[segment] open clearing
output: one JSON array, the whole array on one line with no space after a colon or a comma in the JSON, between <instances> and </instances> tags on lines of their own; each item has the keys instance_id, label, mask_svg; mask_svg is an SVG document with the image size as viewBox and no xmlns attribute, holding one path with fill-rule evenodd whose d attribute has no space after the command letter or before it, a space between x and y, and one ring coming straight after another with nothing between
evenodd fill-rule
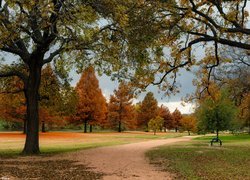
<instances>
[{"instance_id":1,"label":"open clearing","mask_svg":"<svg viewBox=\"0 0 250 180\"><path fill-rule=\"evenodd\" d=\"M155 137L152 133L138 132L134 132L112 133L86 133L64 132L48 132L46 133L40 133L40 148L41 152L46 154L51 153L65 152L97 147L109 146L113 145L133 143L146 141L154 139L163 139L181 136L184 134L176 133L158 133ZM25 135L19 132L0 132L0 156L17 154L21 152L24 145L25 139Z\"/></svg>"},{"instance_id":2,"label":"open clearing","mask_svg":"<svg viewBox=\"0 0 250 180\"><path fill-rule=\"evenodd\" d=\"M217 142L212 148L209 144L213 136L206 136L197 138L192 141L188 142L175 144L170 146L163 146L152 149L146 154L150 159L151 163L155 163L156 164L167 171L176 174L176 179L219 179L217 180L226 179L239 179L250 180L250 135L221 135L220 138L222 139L223 143L222 147L219 146Z\"/></svg>"},{"instance_id":3,"label":"open clearing","mask_svg":"<svg viewBox=\"0 0 250 180\"><path fill-rule=\"evenodd\" d=\"M163 179L169 179L173 176L166 172L159 171L155 166L149 164L144 155L147 150L160 145L171 143L190 140L190 138L185 138L181 137L177 138L170 138L173 137L180 136L180 134L174 133L162 133L155 136L150 133L95 133L91 134L75 133L66 133L56 132L54 133L49 133L41 134L41 149L45 154L38 156L8 156L11 155L17 155L17 152L20 152L24 142L24 135L17 133L0 133L0 150L1 154L0 163L0 178L21 179L106 179ZM72 151L79 149L86 149L73 152L69 152L61 154L60 152ZM87 149L92 147L99 147L101 148ZM58 154L49 154L52 152L56 153ZM110 146L108 147L100 147L102 146Z\"/></svg>"}]
</instances>

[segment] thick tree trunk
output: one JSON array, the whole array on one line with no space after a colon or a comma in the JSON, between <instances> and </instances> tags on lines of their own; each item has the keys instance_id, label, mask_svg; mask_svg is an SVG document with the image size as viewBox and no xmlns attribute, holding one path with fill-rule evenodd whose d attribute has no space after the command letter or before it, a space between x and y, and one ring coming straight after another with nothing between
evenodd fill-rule
<instances>
[{"instance_id":1,"label":"thick tree trunk","mask_svg":"<svg viewBox=\"0 0 250 180\"><path fill-rule=\"evenodd\" d=\"M188 134L190 137L190 131L188 129Z\"/></svg>"},{"instance_id":2,"label":"thick tree trunk","mask_svg":"<svg viewBox=\"0 0 250 180\"><path fill-rule=\"evenodd\" d=\"M175 129L175 132L179 131L178 130L177 126Z\"/></svg>"},{"instance_id":3,"label":"thick tree trunk","mask_svg":"<svg viewBox=\"0 0 250 180\"><path fill-rule=\"evenodd\" d=\"M25 89L25 93L27 104L27 130L26 137L25 146L23 150L23 154L36 154L40 153L39 148L39 118L38 103L39 93L38 95L39 90L41 75L41 68L34 60L33 63L29 68L30 72L27 83Z\"/></svg>"},{"instance_id":4,"label":"thick tree trunk","mask_svg":"<svg viewBox=\"0 0 250 180\"><path fill-rule=\"evenodd\" d=\"M42 121L42 132L45 133L46 132L45 123L46 122Z\"/></svg>"},{"instance_id":5,"label":"thick tree trunk","mask_svg":"<svg viewBox=\"0 0 250 180\"><path fill-rule=\"evenodd\" d=\"M90 132L91 134L92 130L92 125L90 125L89 133Z\"/></svg>"},{"instance_id":6,"label":"thick tree trunk","mask_svg":"<svg viewBox=\"0 0 250 180\"><path fill-rule=\"evenodd\" d=\"M84 133L87 133L87 120L84 120Z\"/></svg>"}]
</instances>

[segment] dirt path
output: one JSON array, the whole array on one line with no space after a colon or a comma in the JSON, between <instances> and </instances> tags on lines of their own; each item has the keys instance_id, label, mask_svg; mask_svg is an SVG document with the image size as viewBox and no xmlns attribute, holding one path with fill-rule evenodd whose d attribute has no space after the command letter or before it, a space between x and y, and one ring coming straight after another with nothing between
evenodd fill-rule
<instances>
[{"instance_id":1,"label":"dirt path","mask_svg":"<svg viewBox=\"0 0 250 180\"><path fill-rule=\"evenodd\" d=\"M188 141L192 138L188 137L183 137L179 138L174 138L162 140L153 140L144 142L122 145L92 149L88 150L80 151L74 153L70 153L66 155L69 159L73 160L77 160L80 164L82 163L92 168L95 172L99 172L104 173L103 179L106 180L132 179L140 179L144 180L149 179L171 179L171 175L169 173L161 171L154 166L149 164L145 157L145 152L152 148L166 144L174 143L179 142Z\"/></svg>"},{"instance_id":2,"label":"dirt path","mask_svg":"<svg viewBox=\"0 0 250 180\"><path fill-rule=\"evenodd\" d=\"M48 156L24 156L16 158L8 158L0 159L0 179L16 180L17 179L48 179L59 180L63 179L82 180L93 180L101 178L105 180L120 180L124 179L129 180L144 180L151 179L163 180L172 179L173 176L169 173L161 171L160 169L150 164L145 157L145 152L155 147L167 144L188 141L192 138L190 137L182 137L180 138L175 138L160 140L152 140L144 142L98 148L67 153Z\"/></svg>"}]
</instances>

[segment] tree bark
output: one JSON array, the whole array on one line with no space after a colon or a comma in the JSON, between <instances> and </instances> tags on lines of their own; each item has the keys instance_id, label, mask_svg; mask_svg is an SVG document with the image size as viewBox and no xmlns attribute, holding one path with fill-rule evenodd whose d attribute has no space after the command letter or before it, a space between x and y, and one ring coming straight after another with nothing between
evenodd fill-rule
<instances>
[{"instance_id":1,"label":"tree bark","mask_svg":"<svg viewBox=\"0 0 250 180\"><path fill-rule=\"evenodd\" d=\"M250 121L248 121L248 133L250 136Z\"/></svg>"},{"instance_id":2,"label":"tree bark","mask_svg":"<svg viewBox=\"0 0 250 180\"><path fill-rule=\"evenodd\" d=\"M89 131L91 134L92 130L92 125L90 125L90 129Z\"/></svg>"},{"instance_id":3,"label":"tree bark","mask_svg":"<svg viewBox=\"0 0 250 180\"><path fill-rule=\"evenodd\" d=\"M45 123L46 122L42 121L42 132L45 133L46 131L45 127Z\"/></svg>"},{"instance_id":4,"label":"tree bark","mask_svg":"<svg viewBox=\"0 0 250 180\"><path fill-rule=\"evenodd\" d=\"M26 117L23 121L23 134L26 134L27 132L27 125L26 121L27 123Z\"/></svg>"},{"instance_id":5,"label":"tree bark","mask_svg":"<svg viewBox=\"0 0 250 180\"><path fill-rule=\"evenodd\" d=\"M84 120L84 133L87 133L87 120Z\"/></svg>"},{"instance_id":6,"label":"tree bark","mask_svg":"<svg viewBox=\"0 0 250 180\"><path fill-rule=\"evenodd\" d=\"M25 86L25 95L27 103L27 129L25 145L23 150L23 154L36 154L40 153L39 146L39 115L38 110L39 106L38 104L40 80L41 80L41 67L38 62L37 64L38 59L34 59L36 60L33 60L29 67L30 73L29 71L29 76L27 82Z\"/></svg>"},{"instance_id":7,"label":"tree bark","mask_svg":"<svg viewBox=\"0 0 250 180\"><path fill-rule=\"evenodd\" d=\"M219 131L220 130L216 129L216 134L217 140L219 137Z\"/></svg>"},{"instance_id":8,"label":"tree bark","mask_svg":"<svg viewBox=\"0 0 250 180\"><path fill-rule=\"evenodd\" d=\"M121 132L121 121L119 121L118 128L118 132Z\"/></svg>"}]
</instances>

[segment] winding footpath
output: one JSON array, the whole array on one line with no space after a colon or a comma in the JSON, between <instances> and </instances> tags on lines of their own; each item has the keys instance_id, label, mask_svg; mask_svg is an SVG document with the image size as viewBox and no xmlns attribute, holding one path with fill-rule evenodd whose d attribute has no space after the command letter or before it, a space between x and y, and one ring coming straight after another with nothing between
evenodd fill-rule
<instances>
[{"instance_id":1,"label":"winding footpath","mask_svg":"<svg viewBox=\"0 0 250 180\"><path fill-rule=\"evenodd\" d=\"M106 180L118 180L123 179L130 180L139 179L143 180L152 179L172 179L171 173L161 171L160 169L153 165L149 163L145 156L145 152L155 147L169 144L188 141L192 139L192 137L183 137L179 138L175 138L160 140L150 140L150 141L121 145L85 150L72 153L65 154L66 158L77 161L81 164L83 164L93 169L93 171L102 173L104 174L103 179Z\"/></svg>"}]
</instances>

